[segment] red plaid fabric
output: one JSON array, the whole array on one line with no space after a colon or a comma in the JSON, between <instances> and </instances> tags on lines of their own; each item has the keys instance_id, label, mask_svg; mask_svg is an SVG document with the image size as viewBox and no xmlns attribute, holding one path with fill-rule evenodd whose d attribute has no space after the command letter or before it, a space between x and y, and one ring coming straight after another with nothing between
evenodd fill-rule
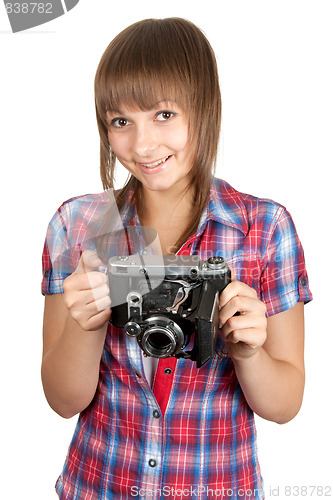
<instances>
[{"instance_id":1,"label":"red plaid fabric","mask_svg":"<svg viewBox=\"0 0 333 500\"><path fill-rule=\"evenodd\" d=\"M127 337L123 331L109 325L100 366L99 384L93 401L80 415L63 470L56 484L57 493L61 499L80 500L148 498L157 500L166 498L181 499L263 499L264 495L256 448L256 432L253 413L247 404L236 377L233 365L220 337L217 343L214 357L198 370L191 360L168 358L159 360L152 389L145 378L141 351L135 339ZM268 316L293 307L297 301L307 302L313 298L309 289L302 248L290 215L280 204L239 193L224 181L213 178L209 200L196 232L177 252L182 255L197 254L204 259L214 255L224 256L234 270L237 278L255 289L266 304ZM75 198L63 204L50 222L43 254L42 293L61 293L63 281L75 268L83 248L94 247L92 234L97 234L102 226L97 222L91 232L92 221L100 221L106 213L110 198L104 193ZM129 193L121 218L124 228L140 228L133 193ZM135 250L142 252L139 244ZM119 239L116 254L119 255Z\"/></svg>"}]
</instances>

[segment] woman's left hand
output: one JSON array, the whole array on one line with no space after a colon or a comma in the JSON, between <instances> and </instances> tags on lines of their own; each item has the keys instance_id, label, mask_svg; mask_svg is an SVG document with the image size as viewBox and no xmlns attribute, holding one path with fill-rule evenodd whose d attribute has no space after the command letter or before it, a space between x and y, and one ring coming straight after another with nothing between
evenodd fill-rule
<instances>
[{"instance_id":1,"label":"woman's left hand","mask_svg":"<svg viewBox=\"0 0 333 500\"><path fill-rule=\"evenodd\" d=\"M265 342L267 337L267 330L266 307L264 303L258 299L256 291L244 283L235 280L233 272L232 274L232 282L228 284L220 295L219 303L220 307L219 318L220 328L219 330L229 354L232 359L240 361L252 357L262 346Z\"/></svg>"}]
</instances>

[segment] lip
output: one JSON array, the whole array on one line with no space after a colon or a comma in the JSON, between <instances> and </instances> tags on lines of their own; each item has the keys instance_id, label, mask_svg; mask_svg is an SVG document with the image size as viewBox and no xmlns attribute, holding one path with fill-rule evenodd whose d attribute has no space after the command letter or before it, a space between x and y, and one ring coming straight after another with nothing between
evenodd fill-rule
<instances>
[{"instance_id":1,"label":"lip","mask_svg":"<svg viewBox=\"0 0 333 500\"><path fill-rule=\"evenodd\" d=\"M142 172L147 175L155 174L165 169L169 161L173 156L174 155L168 155L167 160L154 167L146 167L144 164L137 162L136 163L139 167ZM156 162L161 160L156 160L148 163L152 164Z\"/></svg>"}]
</instances>

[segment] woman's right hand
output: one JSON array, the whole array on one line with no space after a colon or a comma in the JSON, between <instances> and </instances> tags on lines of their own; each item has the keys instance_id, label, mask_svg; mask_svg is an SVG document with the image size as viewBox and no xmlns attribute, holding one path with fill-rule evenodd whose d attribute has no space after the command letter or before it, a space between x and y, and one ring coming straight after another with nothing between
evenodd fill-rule
<instances>
[{"instance_id":1,"label":"woman's right hand","mask_svg":"<svg viewBox=\"0 0 333 500\"><path fill-rule=\"evenodd\" d=\"M64 293L60 294L46 295L45 300L43 331L43 348L42 377L44 390L50 406L60 415L69 418L85 409L93 399L98 385L100 365L107 331L107 322L111 315L109 291L105 274L96 270L102 263L95 253L90 251L84 251L82 255L77 268L74 273L64 280Z\"/></svg>"},{"instance_id":2,"label":"woman's right hand","mask_svg":"<svg viewBox=\"0 0 333 500\"><path fill-rule=\"evenodd\" d=\"M86 250L82 254L77 268L74 273L65 279L63 285L64 292L63 297L66 305L72 317L80 326L83 330L90 331L95 331L101 329L107 322L111 315L109 289L107 282L107 277L104 273L95 270L103 263L98 256L90 250Z\"/></svg>"}]
</instances>

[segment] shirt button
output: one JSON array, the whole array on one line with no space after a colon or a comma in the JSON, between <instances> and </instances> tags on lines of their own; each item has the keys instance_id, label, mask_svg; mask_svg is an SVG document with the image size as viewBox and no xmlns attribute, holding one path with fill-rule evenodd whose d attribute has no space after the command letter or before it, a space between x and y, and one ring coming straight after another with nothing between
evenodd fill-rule
<instances>
[{"instance_id":1,"label":"shirt button","mask_svg":"<svg viewBox=\"0 0 333 500\"><path fill-rule=\"evenodd\" d=\"M189 243L187 246L187 248L190 248L192 245L192 243Z\"/></svg>"},{"instance_id":2,"label":"shirt button","mask_svg":"<svg viewBox=\"0 0 333 500\"><path fill-rule=\"evenodd\" d=\"M301 285L304 287L305 287L307 283L307 279L304 277L302 277L300 281Z\"/></svg>"},{"instance_id":3,"label":"shirt button","mask_svg":"<svg viewBox=\"0 0 333 500\"><path fill-rule=\"evenodd\" d=\"M158 410L154 410L153 413L154 418L158 419L159 417L160 419L160 414Z\"/></svg>"},{"instance_id":4,"label":"shirt button","mask_svg":"<svg viewBox=\"0 0 333 500\"><path fill-rule=\"evenodd\" d=\"M44 273L44 277L46 278L50 276L49 275L50 271L48 270L47 269Z\"/></svg>"},{"instance_id":5,"label":"shirt button","mask_svg":"<svg viewBox=\"0 0 333 500\"><path fill-rule=\"evenodd\" d=\"M142 378L141 377L140 373L136 371L135 373L138 378Z\"/></svg>"},{"instance_id":6,"label":"shirt button","mask_svg":"<svg viewBox=\"0 0 333 500\"><path fill-rule=\"evenodd\" d=\"M151 458L148 462L149 466L152 467L156 467L157 463L156 460L152 459Z\"/></svg>"},{"instance_id":7,"label":"shirt button","mask_svg":"<svg viewBox=\"0 0 333 500\"><path fill-rule=\"evenodd\" d=\"M168 375L172 373L172 370L170 368L166 368L164 371L164 373Z\"/></svg>"}]
</instances>

